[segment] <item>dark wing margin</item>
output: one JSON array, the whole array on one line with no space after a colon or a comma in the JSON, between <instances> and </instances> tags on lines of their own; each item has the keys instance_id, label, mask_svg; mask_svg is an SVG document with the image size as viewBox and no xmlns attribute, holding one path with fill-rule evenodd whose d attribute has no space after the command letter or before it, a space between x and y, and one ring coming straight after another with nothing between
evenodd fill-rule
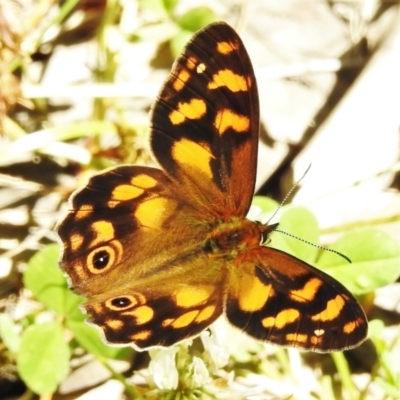
<instances>
[{"instance_id":1,"label":"dark wing margin","mask_svg":"<svg viewBox=\"0 0 400 400\"><path fill-rule=\"evenodd\" d=\"M172 71L153 106L151 120L152 124L151 145L155 157L170 178L177 183L182 192L190 193L189 201L199 208L207 206L207 210L213 215L221 218L234 215L242 216L247 213L254 191L257 157L259 122L259 106L257 86L251 62L243 43L233 28L222 22L207 26L193 37L173 66Z\"/></svg>"}]
</instances>

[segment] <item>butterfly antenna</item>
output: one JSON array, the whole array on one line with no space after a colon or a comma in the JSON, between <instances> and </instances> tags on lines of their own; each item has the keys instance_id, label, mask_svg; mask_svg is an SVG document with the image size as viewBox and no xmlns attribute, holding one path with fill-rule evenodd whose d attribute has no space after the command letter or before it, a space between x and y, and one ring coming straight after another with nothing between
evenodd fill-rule
<instances>
[{"instance_id":1,"label":"butterfly antenna","mask_svg":"<svg viewBox=\"0 0 400 400\"><path fill-rule=\"evenodd\" d=\"M281 233L307 244L319 249L333 253L341 257L350 263L352 263L351 259L342 253L336 250L327 248L316 244L306 240L298 237L289 233L278 229L275 229L272 231Z\"/></svg>"},{"instance_id":2,"label":"butterfly antenna","mask_svg":"<svg viewBox=\"0 0 400 400\"><path fill-rule=\"evenodd\" d=\"M311 167L311 163L307 168L306 170L300 178L293 184L291 188L285 196L281 203L280 204L269 219L267 223L267 224L276 216L279 211L283 206L294 190L299 185L306 175L310 169Z\"/></svg>"}]
</instances>

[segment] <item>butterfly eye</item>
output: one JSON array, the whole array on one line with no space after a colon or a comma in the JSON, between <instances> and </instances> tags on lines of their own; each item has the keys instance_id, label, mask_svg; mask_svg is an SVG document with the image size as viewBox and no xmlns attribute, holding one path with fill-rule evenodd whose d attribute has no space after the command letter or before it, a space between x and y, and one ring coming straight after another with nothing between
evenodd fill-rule
<instances>
[{"instance_id":1,"label":"butterfly eye","mask_svg":"<svg viewBox=\"0 0 400 400\"><path fill-rule=\"evenodd\" d=\"M202 250L206 253L210 253L214 252L215 248L215 246L212 240L213 239L208 238L203 244L202 246Z\"/></svg>"},{"instance_id":2,"label":"butterfly eye","mask_svg":"<svg viewBox=\"0 0 400 400\"><path fill-rule=\"evenodd\" d=\"M272 232L278 227L279 223L275 223L270 225L261 223L262 222L256 221L257 226L258 225L261 237L260 244L260 245L264 245L268 244L271 240L269 237L270 233Z\"/></svg>"}]
</instances>

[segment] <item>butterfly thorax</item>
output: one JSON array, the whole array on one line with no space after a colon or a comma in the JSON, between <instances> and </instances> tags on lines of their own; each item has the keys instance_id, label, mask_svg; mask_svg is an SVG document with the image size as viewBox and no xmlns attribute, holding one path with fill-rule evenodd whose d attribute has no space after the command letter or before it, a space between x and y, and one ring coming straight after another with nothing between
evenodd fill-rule
<instances>
[{"instance_id":1,"label":"butterfly thorax","mask_svg":"<svg viewBox=\"0 0 400 400\"><path fill-rule=\"evenodd\" d=\"M231 258L235 258L239 254L245 251L259 246L262 241L263 235L263 226L258 224L255 222L239 217L233 217L232 219L226 222L220 222L209 234L203 244L203 250L211 256L221 256Z\"/></svg>"}]
</instances>

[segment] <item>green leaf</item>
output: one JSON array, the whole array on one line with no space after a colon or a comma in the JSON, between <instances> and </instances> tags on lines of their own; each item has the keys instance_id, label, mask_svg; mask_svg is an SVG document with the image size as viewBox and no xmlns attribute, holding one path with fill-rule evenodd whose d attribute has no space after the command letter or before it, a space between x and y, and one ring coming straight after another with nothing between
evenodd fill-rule
<instances>
[{"instance_id":1,"label":"green leaf","mask_svg":"<svg viewBox=\"0 0 400 400\"><path fill-rule=\"evenodd\" d=\"M378 319L368 321L368 337L373 343L377 354L380 359L383 353L388 350L389 344L384 338L383 333L385 326L383 321Z\"/></svg>"},{"instance_id":2,"label":"green leaf","mask_svg":"<svg viewBox=\"0 0 400 400\"><path fill-rule=\"evenodd\" d=\"M162 0L162 1L164 8L168 14L172 14L175 9L177 5L179 0Z\"/></svg>"},{"instance_id":3,"label":"green leaf","mask_svg":"<svg viewBox=\"0 0 400 400\"><path fill-rule=\"evenodd\" d=\"M5 344L9 351L15 354L18 352L20 346L21 340L17 327L14 322L9 315L2 313L0 316L0 336Z\"/></svg>"},{"instance_id":4,"label":"green leaf","mask_svg":"<svg viewBox=\"0 0 400 400\"><path fill-rule=\"evenodd\" d=\"M277 210L280 204L276 202L276 201L264 196L254 196L253 198L252 205L260 207L263 212L266 213Z\"/></svg>"},{"instance_id":5,"label":"green leaf","mask_svg":"<svg viewBox=\"0 0 400 400\"><path fill-rule=\"evenodd\" d=\"M392 237L386 233L372 228L361 228L347 234L342 237L330 247L344 254L350 258L353 263L349 263L336 255L329 252L322 252L317 264L335 278L344 284L352 292L358 295L368 293L395 281L400 275L400 247Z\"/></svg>"},{"instance_id":6,"label":"green leaf","mask_svg":"<svg viewBox=\"0 0 400 400\"><path fill-rule=\"evenodd\" d=\"M67 286L66 280L58 266L58 262L60 250L59 245L53 244L47 246L35 254L29 261L27 270L25 271L23 279L25 285L32 293L36 299L49 309L54 311L61 315L65 316L76 315L77 308L82 301L82 298L72 293Z\"/></svg>"},{"instance_id":7,"label":"green leaf","mask_svg":"<svg viewBox=\"0 0 400 400\"><path fill-rule=\"evenodd\" d=\"M128 348L112 347L105 344L101 339L100 333L98 329L83 322L69 320L67 324L69 328L74 334L75 338L82 348L84 348L88 352L98 357L109 359L121 359L126 352L127 351L133 351Z\"/></svg>"},{"instance_id":8,"label":"green leaf","mask_svg":"<svg viewBox=\"0 0 400 400\"><path fill-rule=\"evenodd\" d=\"M181 16L176 19L176 22L180 29L171 39L170 44L171 52L174 57L177 57L181 54L182 50L191 39L194 33L203 28L210 23L214 22L218 19L216 15L211 9L205 6L200 6L191 9Z\"/></svg>"},{"instance_id":9,"label":"green leaf","mask_svg":"<svg viewBox=\"0 0 400 400\"><path fill-rule=\"evenodd\" d=\"M171 38L170 43L170 47L172 55L176 58L177 57L181 54L182 50L193 35L193 32L185 30L180 30L172 37Z\"/></svg>"},{"instance_id":10,"label":"green leaf","mask_svg":"<svg viewBox=\"0 0 400 400\"><path fill-rule=\"evenodd\" d=\"M60 324L54 322L29 326L24 332L22 336L22 340L17 360L18 371L21 377L30 389L38 394L50 394L56 391L57 387L65 378L68 375L70 354L69 346L64 337L62 328Z\"/></svg>"},{"instance_id":11,"label":"green leaf","mask_svg":"<svg viewBox=\"0 0 400 400\"><path fill-rule=\"evenodd\" d=\"M218 20L218 16L213 12L213 10L206 6L199 6L191 9L177 19L177 23L182 29L193 33L204 27L209 24Z\"/></svg>"},{"instance_id":12,"label":"green leaf","mask_svg":"<svg viewBox=\"0 0 400 400\"><path fill-rule=\"evenodd\" d=\"M291 207L284 211L279 220L279 225L277 229L286 233L277 232L273 232L271 236L271 247L279 249L295 256L308 263L313 264L319 251L318 247L312 246L318 244L319 232L318 224L316 218L310 211L303 207L299 207Z\"/></svg>"}]
</instances>

